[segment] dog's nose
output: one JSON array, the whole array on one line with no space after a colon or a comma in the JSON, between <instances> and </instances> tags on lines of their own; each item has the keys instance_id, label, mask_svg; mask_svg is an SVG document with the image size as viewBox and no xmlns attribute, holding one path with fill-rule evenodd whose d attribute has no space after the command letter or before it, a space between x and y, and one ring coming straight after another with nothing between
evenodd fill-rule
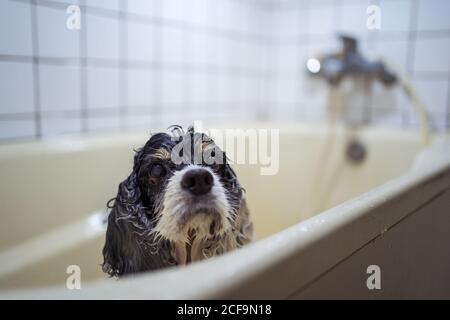
<instances>
[{"instance_id":1,"label":"dog's nose","mask_svg":"<svg viewBox=\"0 0 450 320\"><path fill-rule=\"evenodd\" d=\"M183 177L181 181L181 185L183 189L189 190L192 194L196 195L200 195L208 193L211 189L214 181L212 174L208 171L204 169L193 169L186 172Z\"/></svg>"}]
</instances>

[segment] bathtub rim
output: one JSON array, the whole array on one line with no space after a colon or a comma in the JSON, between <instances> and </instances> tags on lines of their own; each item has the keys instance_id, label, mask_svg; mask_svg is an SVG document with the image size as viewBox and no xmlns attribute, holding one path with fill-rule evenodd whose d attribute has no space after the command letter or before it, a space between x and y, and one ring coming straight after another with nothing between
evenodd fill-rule
<instances>
[{"instance_id":1,"label":"bathtub rim","mask_svg":"<svg viewBox=\"0 0 450 320\"><path fill-rule=\"evenodd\" d=\"M230 298L285 298L319 278L321 274L334 267L341 261L386 232L394 225L406 218L431 199L449 189L450 183L450 158L434 166L411 171L339 205L314 216L286 229L234 252L205 261L178 268L162 270L154 273L138 275L118 281L98 280L82 285L82 290L71 290L48 287L14 290L0 290L0 299L165 299ZM323 259L320 255L320 250L332 237L340 237L342 242L333 249L332 255ZM291 266L281 263L293 257L296 259L295 264L297 272L302 271L303 277L294 279L287 275L292 274ZM272 275L272 281L276 278L274 271L286 271L277 283L268 281L264 284L263 278ZM359 231L356 233L348 233L349 229ZM211 274L207 271L212 269L216 271ZM265 259L269 253L272 259ZM403 205L400 211L399 202Z\"/></svg>"},{"instance_id":2,"label":"bathtub rim","mask_svg":"<svg viewBox=\"0 0 450 320\"><path fill-rule=\"evenodd\" d=\"M30 154L34 155L41 154L66 153L81 151L98 147L121 144L127 144L130 140L142 146L152 133L161 132L167 132L166 128L161 127L150 130L141 130L125 132L99 132L95 135L69 134L58 136L50 136L40 140L34 139L30 139L6 141L0 143L0 160ZM322 133L331 128L329 123L321 121L299 122L292 122L272 121L268 122L262 121L255 121L251 122L221 123L211 122L203 129L218 129L222 130L229 129L281 129L288 133ZM390 126L370 126L360 128L359 133L383 135L393 139L409 137L420 144L420 133L414 128L404 128L400 129ZM339 135L350 129L342 124L335 124L333 128ZM434 132L432 137L450 137L450 130L448 131Z\"/></svg>"}]
</instances>

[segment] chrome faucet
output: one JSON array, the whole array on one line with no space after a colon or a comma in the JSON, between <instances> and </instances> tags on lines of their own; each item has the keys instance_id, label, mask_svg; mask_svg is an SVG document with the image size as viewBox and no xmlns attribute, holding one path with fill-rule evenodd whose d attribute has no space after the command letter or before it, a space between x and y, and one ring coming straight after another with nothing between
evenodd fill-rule
<instances>
[{"instance_id":1,"label":"chrome faucet","mask_svg":"<svg viewBox=\"0 0 450 320\"><path fill-rule=\"evenodd\" d=\"M385 65L380 61L371 62L364 58L359 51L357 40L353 37L345 35L339 35L342 45L342 50L339 52L327 55L320 58L310 58L307 62L306 66L309 73L312 75L321 77L327 80L329 84L335 86L339 85L342 80L347 77L358 76L362 76L367 79L374 80L378 80L387 86L397 83L397 77L387 69Z\"/></svg>"},{"instance_id":2,"label":"chrome faucet","mask_svg":"<svg viewBox=\"0 0 450 320\"><path fill-rule=\"evenodd\" d=\"M342 121L352 132L353 137L358 128L369 123L373 118L375 109L377 113L376 117L384 116L395 111L393 107L383 108L374 108L370 109L365 100L357 99L372 93L372 83L378 81L390 89L393 85L397 85L405 94L409 98L420 123L422 138L424 146L430 145L429 123L427 110L408 79L399 69L394 73L392 68L382 57L377 61L370 61L364 58L358 49L358 43L356 38L342 34L338 35L342 45L340 52L309 58L306 64L307 72L312 76L324 79L329 85L328 108L328 118L333 124L337 120ZM359 154L361 150L353 148ZM345 79L346 84L341 86Z\"/></svg>"}]
</instances>

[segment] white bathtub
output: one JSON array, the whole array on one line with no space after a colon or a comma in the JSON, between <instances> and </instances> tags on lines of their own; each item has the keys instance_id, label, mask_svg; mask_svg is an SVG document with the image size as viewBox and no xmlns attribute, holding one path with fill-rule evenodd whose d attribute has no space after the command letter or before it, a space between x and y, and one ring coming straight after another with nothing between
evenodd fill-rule
<instances>
[{"instance_id":1,"label":"white bathtub","mask_svg":"<svg viewBox=\"0 0 450 320\"><path fill-rule=\"evenodd\" d=\"M363 130L357 135L369 151L363 164L352 165L345 159L344 148L346 140L342 130L337 131L334 147L323 156L327 127L319 125L257 124L264 128L280 128L280 172L274 176L260 176L258 166L236 166L241 182L245 187L257 234L259 240L239 250L202 262L117 280L106 278L100 267L104 233L102 214L107 200L115 196L118 183L126 177L131 167L132 149L143 144L149 135L141 134L88 138L68 138L0 146L0 298L130 298L134 299L171 298L450 298L450 144L447 135L433 136L433 147L422 151L419 133L372 128ZM66 267L77 264L81 269L81 290L66 289ZM369 290L366 285L368 265L379 265L381 272L381 289Z\"/></svg>"}]
</instances>

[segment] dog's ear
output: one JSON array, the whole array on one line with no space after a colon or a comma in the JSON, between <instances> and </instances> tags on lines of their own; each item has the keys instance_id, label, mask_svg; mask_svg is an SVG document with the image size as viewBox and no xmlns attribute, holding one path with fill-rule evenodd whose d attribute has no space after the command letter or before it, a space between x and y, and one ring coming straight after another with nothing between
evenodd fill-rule
<instances>
[{"instance_id":1,"label":"dog's ear","mask_svg":"<svg viewBox=\"0 0 450 320\"><path fill-rule=\"evenodd\" d=\"M102 267L103 271L107 273L111 276L119 276L125 273L134 272L138 271L140 255L137 251L140 247L135 245L134 233L135 231L133 221L137 220L143 213L140 190L138 186L136 173L133 171L126 180L119 185L118 192L111 211L108 217L108 224L105 244L103 250L104 261Z\"/></svg>"},{"instance_id":2,"label":"dog's ear","mask_svg":"<svg viewBox=\"0 0 450 320\"><path fill-rule=\"evenodd\" d=\"M139 149L136 153L134 160L133 172L119 185L118 192L111 210L108 217L108 224L105 244L103 250L104 261L102 265L103 271L111 276L120 276L129 273L155 269L174 264L173 259L170 254L170 241L155 241L153 237L146 232L153 229L152 222L147 215L148 212L142 200L142 196L138 181L138 174L143 154L143 149Z\"/></svg>"}]
</instances>

